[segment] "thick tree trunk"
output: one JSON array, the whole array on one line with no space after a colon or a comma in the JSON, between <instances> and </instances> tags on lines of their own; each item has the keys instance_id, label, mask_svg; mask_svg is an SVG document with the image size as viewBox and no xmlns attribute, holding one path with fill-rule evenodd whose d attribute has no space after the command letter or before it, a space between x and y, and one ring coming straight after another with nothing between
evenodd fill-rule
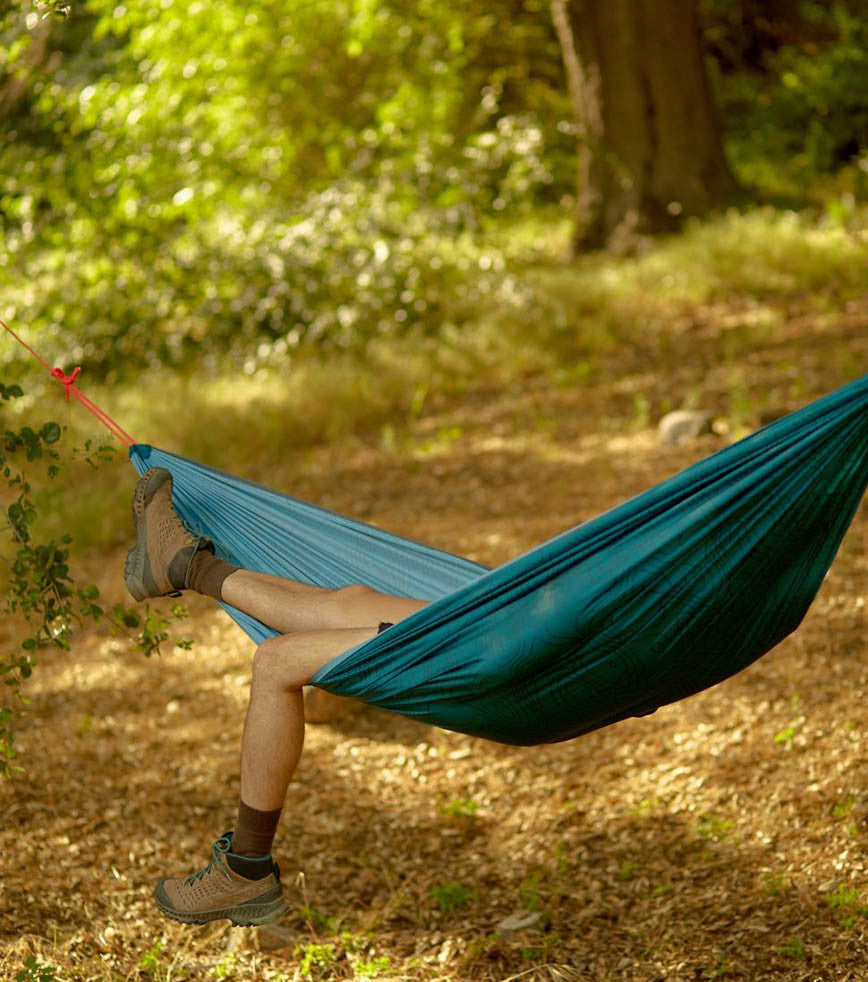
<instances>
[{"instance_id":1,"label":"thick tree trunk","mask_svg":"<svg viewBox=\"0 0 868 982\"><path fill-rule=\"evenodd\" d=\"M579 187L575 246L580 249L629 246L639 234L675 228L685 216L702 214L731 197L737 187L724 157L720 128L701 51L695 0L551 0L552 15L561 43L565 67L579 127Z\"/></svg>"}]
</instances>

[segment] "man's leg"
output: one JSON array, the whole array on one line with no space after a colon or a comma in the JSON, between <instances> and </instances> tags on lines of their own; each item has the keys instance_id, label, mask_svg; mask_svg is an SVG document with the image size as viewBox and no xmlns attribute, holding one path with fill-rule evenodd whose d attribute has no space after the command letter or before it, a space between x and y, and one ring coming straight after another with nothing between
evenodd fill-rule
<instances>
[{"instance_id":1,"label":"man's leg","mask_svg":"<svg viewBox=\"0 0 868 982\"><path fill-rule=\"evenodd\" d=\"M252 685L242 744L241 798L236 828L213 843L211 864L193 876L161 880L156 889L155 898L163 913L187 923L202 923L225 917L239 924L262 923L280 915L284 908L277 865L272 862L270 851L288 785L298 763L305 733L302 688L317 670L338 654L376 634L381 622L395 623L424 606L424 602L387 595L360 585L331 590L233 567L201 548L182 525L171 504L172 476L156 468L144 475L137 486L133 509L137 543L127 556L125 582L137 600L189 587L236 606L283 634L261 644L254 657Z\"/></svg>"},{"instance_id":2,"label":"man's leg","mask_svg":"<svg viewBox=\"0 0 868 982\"><path fill-rule=\"evenodd\" d=\"M352 628L386 622L395 623L425 606L425 602L382 593L365 586L353 585L334 590L319 587L267 574L238 569L228 575L222 583L219 599L255 617L263 623L284 634L311 631Z\"/></svg>"},{"instance_id":3,"label":"man's leg","mask_svg":"<svg viewBox=\"0 0 868 982\"><path fill-rule=\"evenodd\" d=\"M160 880L155 895L159 908L170 917L188 923L203 923L226 916L239 925L261 923L280 915L284 909L278 871L270 856L272 842L289 783L300 758L304 736L304 711L301 690L317 670L338 654L378 633L377 627L315 631L275 637L261 644L254 655L251 689L242 742L239 823L246 823L217 841L212 848L214 862L194 876ZM237 848L243 837L257 845L252 849Z\"/></svg>"},{"instance_id":4,"label":"man's leg","mask_svg":"<svg viewBox=\"0 0 868 982\"><path fill-rule=\"evenodd\" d=\"M377 627L318 631L279 636L265 641L257 650L253 660L252 682L242 744L241 763L241 799L250 806L262 812L282 808L288 786L301 754L304 736L304 714L301 689L319 669L335 656L377 634Z\"/></svg>"},{"instance_id":5,"label":"man's leg","mask_svg":"<svg viewBox=\"0 0 868 982\"><path fill-rule=\"evenodd\" d=\"M176 590L191 589L224 601L248 613L280 633L360 627L398 621L424 606L423 601L384 594L365 586L353 585L333 590L267 574L240 569L216 557L187 531L176 514L172 502L172 478L167 470L154 468L144 474L137 485L133 506L137 543L127 556L125 577L128 588L137 600L168 594Z\"/></svg>"}]
</instances>

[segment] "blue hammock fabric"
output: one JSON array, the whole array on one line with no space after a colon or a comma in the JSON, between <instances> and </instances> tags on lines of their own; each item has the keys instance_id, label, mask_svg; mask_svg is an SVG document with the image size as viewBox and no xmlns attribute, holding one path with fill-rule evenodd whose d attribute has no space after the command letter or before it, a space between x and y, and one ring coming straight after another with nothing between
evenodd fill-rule
<instances>
[{"instance_id":1,"label":"blue hammock fabric","mask_svg":"<svg viewBox=\"0 0 868 982\"><path fill-rule=\"evenodd\" d=\"M219 555L239 565L332 588L359 582L387 592L429 600L430 605L379 635L331 660L312 680L319 687L439 726L509 744L528 745L565 740L630 716L643 716L728 678L767 652L798 626L816 594L868 485L868 378L864 377L696 464L667 481L495 569L489 569L157 449L136 444L129 453L139 473L158 465L173 473L176 509L190 528L213 539ZM255 642L276 633L238 610L225 608Z\"/></svg>"}]
</instances>

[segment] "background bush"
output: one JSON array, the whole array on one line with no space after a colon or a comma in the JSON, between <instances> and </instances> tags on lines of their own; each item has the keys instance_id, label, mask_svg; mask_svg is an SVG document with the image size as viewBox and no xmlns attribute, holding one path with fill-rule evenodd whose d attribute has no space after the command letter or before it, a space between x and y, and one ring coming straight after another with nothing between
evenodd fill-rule
<instances>
[{"instance_id":1,"label":"background bush","mask_svg":"<svg viewBox=\"0 0 868 982\"><path fill-rule=\"evenodd\" d=\"M71 5L69 18L45 17L28 3L0 6L0 198L2 315L110 380L168 364L252 369L264 359L273 363L300 348L364 351L371 338L469 329L484 315L527 317L536 303L510 270L521 244L508 233L523 216L567 215L574 195L575 131L547 1L503 0L494 6L473 0L339 0L229 0L216 6L199 1L89 0ZM733 160L742 181L758 190L801 194L819 178L834 178L836 190L864 196L868 174L867 4L862 0L787 3L752 0L701 0L702 23ZM3 347L4 378L30 371L26 354Z\"/></svg>"}]
</instances>

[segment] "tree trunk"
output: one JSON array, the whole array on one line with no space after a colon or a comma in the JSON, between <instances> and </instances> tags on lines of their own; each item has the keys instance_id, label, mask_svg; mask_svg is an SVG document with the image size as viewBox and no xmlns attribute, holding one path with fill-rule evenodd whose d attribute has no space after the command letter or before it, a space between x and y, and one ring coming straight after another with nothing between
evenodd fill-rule
<instances>
[{"instance_id":1,"label":"tree trunk","mask_svg":"<svg viewBox=\"0 0 868 982\"><path fill-rule=\"evenodd\" d=\"M695 0L551 0L552 16L559 37L579 132L579 181L575 248L630 248L640 234L675 229L686 216L702 214L731 198L737 187L724 157L720 127L701 50Z\"/></svg>"}]
</instances>

